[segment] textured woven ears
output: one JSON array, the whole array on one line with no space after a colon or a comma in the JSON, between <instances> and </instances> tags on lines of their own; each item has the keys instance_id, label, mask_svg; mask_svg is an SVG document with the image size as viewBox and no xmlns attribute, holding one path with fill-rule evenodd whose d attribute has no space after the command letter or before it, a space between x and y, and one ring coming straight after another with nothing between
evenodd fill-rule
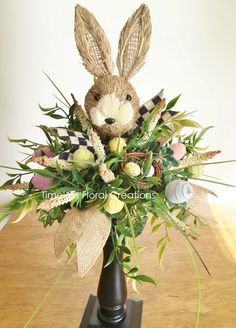
<instances>
[{"instance_id":1,"label":"textured woven ears","mask_svg":"<svg viewBox=\"0 0 236 328\"><path fill-rule=\"evenodd\" d=\"M150 45L150 40L152 27L150 17L150 11L146 5L142 4L134 13L128 20L125 25L120 34L119 47L117 61L117 66L119 71L119 75L129 79L140 70L144 63L146 55Z\"/></svg>"},{"instance_id":2,"label":"textured woven ears","mask_svg":"<svg viewBox=\"0 0 236 328\"><path fill-rule=\"evenodd\" d=\"M97 21L93 14L92 14L86 9L80 5L76 5L75 10L75 39L78 50L82 58L84 65L89 72L97 77L101 77L107 75L112 74L114 65L111 58L111 51L109 42L103 30Z\"/></svg>"},{"instance_id":3,"label":"textured woven ears","mask_svg":"<svg viewBox=\"0 0 236 328\"><path fill-rule=\"evenodd\" d=\"M114 66L111 57L111 50L109 42L103 30L92 13L80 5L76 5L75 10L75 38L76 44L83 61L84 65L89 72L97 77L101 77L112 74ZM150 12L146 5L142 4L127 21L120 34L119 47L117 61L117 65L120 76L130 79L133 75L137 73L143 65L150 44L151 30Z\"/></svg>"}]
</instances>

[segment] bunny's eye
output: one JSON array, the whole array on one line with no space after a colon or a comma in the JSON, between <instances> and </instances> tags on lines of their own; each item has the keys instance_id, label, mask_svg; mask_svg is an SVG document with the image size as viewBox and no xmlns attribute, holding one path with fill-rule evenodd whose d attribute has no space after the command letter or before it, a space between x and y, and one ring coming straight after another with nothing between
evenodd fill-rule
<instances>
[{"instance_id":1,"label":"bunny's eye","mask_svg":"<svg viewBox=\"0 0 236 328\"><path fill-rule=\"evenodd\" d=\"M101 95L98 93L97 92L94 96L94 98L97 102L98 101L101 99Z\"/></svg>"},{"instance_id":2,"label":"bunny's eye","mask_svg":"<svg viewBox=\"0 0 236 328\"><path fill-rule=\"evenodd\" d=\"M131 95L127 94L129 95L126 95L126 100L130 101L132 99Z\"/></svg>"}]
</instances>

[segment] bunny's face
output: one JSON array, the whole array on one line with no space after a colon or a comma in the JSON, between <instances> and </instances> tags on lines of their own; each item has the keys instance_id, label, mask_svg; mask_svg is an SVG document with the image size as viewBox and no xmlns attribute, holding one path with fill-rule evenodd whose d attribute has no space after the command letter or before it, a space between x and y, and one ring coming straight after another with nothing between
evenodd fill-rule
<instances>
[{"instance_id":1,"label":"bunny's face","mask_svg":"<svg viewBox=\"0 0 236 328\"><path fill-rule=\"evenodd\" d=\"M100 135L105 135L111 137L122 135L126 132L133 129L135 127L135 123L137 119L139 108L139 99L133 87L125 78L117 76L109 76L98 78L95 83L88 92L85 99L85 109L89 116L94 127L96 128Z\"/></svg>"},{"instance_id":2,"label":"bunny's face","mask_svg":"<svg viewBox=\"0 0 236 328\"><path fill-rule=\"evenodd\" d=\"M146 5L141 5L128 20L121 32L120 36L118 54L116 63L119 72L119 76L112 75L114 66L111 56L111 50L110 45L103 30L93 15L88 10L78 4L75 9L75 38L77 47L87 70L97 78L94 84L87 93L85 100L85 107L92 124L96 128L100 135L111 137L122 135L126 132L134 128L138 116L139 106L139 100L136 92L128 80L139 71L142 66L149 47L151 31L151 26L149 10Z\"/></svg>"}]
</instances>

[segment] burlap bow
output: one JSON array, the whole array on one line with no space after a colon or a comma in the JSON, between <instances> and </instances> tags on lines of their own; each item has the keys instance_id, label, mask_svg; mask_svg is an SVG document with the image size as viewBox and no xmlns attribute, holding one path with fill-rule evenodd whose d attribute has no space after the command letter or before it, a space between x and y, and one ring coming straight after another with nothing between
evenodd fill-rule
<instances>
[{"instance_id":1,"label":"burlap bow","mask_svg":"<svg viewBox=\"0 0 236 328\"><path fill-rule=\"evenodd\" d=\"M78 272L80 276L84 276L93 266L101 253L103 248L110 233L111 227L111 220L94 205L90 209L81 210L74 208L69 210L60 224L56 232L54 241L55 253L59 259L70 244L76 244L78 260Z\"/></svg>"},{"instance_id":2,"label":"burlap bow","mask_svg":"<svg viewBox=\"0 0 236 328\"><path fill-rule=\"evenodd\" d=\"M198 185L194 184L191 183L191 184L193 188L193 195L191 199L187 202L187 206L190 210L192 214L197 216L203 219L210 219L214 220L214 219L209 203L207 196L210 195L217 197L217 195L212 191L208 189Z\"/></svg>"}]
</instances>

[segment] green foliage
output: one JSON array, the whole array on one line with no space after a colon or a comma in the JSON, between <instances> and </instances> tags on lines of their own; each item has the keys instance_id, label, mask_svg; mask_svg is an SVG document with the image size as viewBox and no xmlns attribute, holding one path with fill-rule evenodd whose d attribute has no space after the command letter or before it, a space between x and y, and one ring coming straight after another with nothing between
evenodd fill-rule
<instances>
[{"instance_id":1,"label":"green foliage","mask_svg":"<svg viewBox=\"0 0 236 328\"><path fill-rule=\"evenodd\" d=\"M136 275L138 276L132 275L131 277L141 283L141 282L145 282L150 283L156 285L157 285L156 281L151 277L146 275Z\"/></svg>"},{"instance_id":2,"label":"green foliage","mask_svg":"<svg viewBox=\"0 0 236 328\"><path fill-rule=\"evenodd\" d=\"M40 109L44 114L44 115L48 116L54 119L68 119L68 114L56 103L55 107L47 108L42 107L39 103L39 107ZM59 113L61 114L58 114Z\"/></svg>"},{"instance_id":3,"label":"green foliage","mask_svg":"<svg viewBox=\"0 0 236 328\"><path fill-rule=\"evenodd\" d=\"M67 121L66 126L66 128L70 130L79 131L81 130L81 126L80 122L77 117L76 112L76 108L75 104L71 105L68 109L64 109L56 103L57 104L53 107L45 108L40 105L39 106L40 110L43 111L44 115L45 115L57 120L61 120L63 119Z\"/></svg>"},{"instance_id":4,"label":"green foliage","mask_svg":"<svg viewBox=\"0 0 236 328\"><path fill-rule=\"evenodd\" d=\"M56 154L69 149L70 148L70 144L67 142L63 142L59 139L56 137L50 135L47 130L44 126L39 126L40 130L41 129L45 136L47 140L48 145L47 145L50 150Z\"/></svg>"},{"instance_id":5,"label":"green foliage","mask_svg":"<svg viewBox=\"0 0 236 328\"><path fill-rule=\"evenodd\" d=\"M57 207L47 212L48 211L40 210L39 212L39 216L38 221L42 222L44 227L50 226L56 221L60 223L62 221L65 214L65 209L68 207L64 205L64 206Z\"/></svg>"},{"instance_id":6,"label":"green foliage","mask_svg":"<svg viewBox=\"0 0 236 328\"><path fill-rule=\"evenodd\" d=\"M181 95L182 94L179 95L174 98L167 104L166 109L167 110L169 110L175 106L177 102Z\"/></svg>"},{"instance_id":7,"label":"green foliage","mask_svg":"<svg viewBox=\"0 0 236 328\"><path fill-rule=\"evenodd\" d=\"M162 168L164 170L165 170L171 167L178 167L179 164L178 161L175 160L173 156L173 151L169 148L167 146L163 146L156 155L156 159L158 163Z\"/></svg>"},{"instance_id":8,"label":"green foliage","mask_svg":"<svg viewBox=\"0 0 236 328\"><path fill-rule=\"evenodd\" d=\"M178 142L183 143L186 147L187 153L190 154L196 154L207 149L209 147L199 147L198 144L202 141L205 134L209 129L213 128L213 126L209 126L205 128L202 128L199 132L198 130L196 131L191 132L189 135L180 135L178 139Z\"/></svg>"},{"instance_id":9,"label":"green foliage","mask_svg":"<svg viewBox=\"0 0 236 328\"><path fill-rule=\"evenodd\" d=\"M176 223L168 206L163 198L157 193L156 192L156 196L154 199L151 210L150 210L152 214L157 217L160 215L160 210L162 215L162 216L165 221L170 224L184 237L195 253L198 257L203 266L209 275L211 276L210 272L205 263L203 259L198 251L189 238L184 231L180 229L180 228Z\"/></svg>"},{"instance_id":10,"label":"green foliage","mask_svg":"<svg viewBox=\"0 0 236 328\"><path fill-rule=\"evenodd\" d=\"M15 198L8 203L3 205L2 208L4 208L4 213L3 211L0 215L0 221L1 221L8 216L15 212L20 210L19 215L16 220L15 223L19 222L20 221L35 207L37 203L41 201L42 199L41 193L34 191L27 190L20 194L21 195L14 194Z\"/></svg>"},{"instance_id":11,"label":"green foliage","mask_svg":"<svg viewBox=\"0 0 236 328\"><path fill-rule=\"evenodd\" d=\"M153 158L153 153L151 152L149 152L149 154L147 158L144 163L143 168L143 175L146 176L149 172L152 164Z\"/></svg>"},{"instance_id":12,"label":"green foliage","mask_svg":"<svg viewBox=\"0 0 236 328\"><path fill-rule=\"evenodd\" d=\"M147 222L147 216L137 216L133 218L133 225L135 236L136 237L140 235L143 231ZM117 227L117 230L120 234L125 236L126 237L132 237L130 226L127 225L126 218L122 219L119 219Z\"/></svg>"},{"instance_id":13,"label":"green foliage","mask_svg":"<svg viewBox=\"0 0 236 328\"><path fill-rule=\"evenodd\" d=\"M111 237L113 242L113 249L109 257L108 261L105 265L105 267L109 266L114 260L115 259L119 262L120 266L124 273L126 277L134 280L140 283L144 282L151 283L155 285L156 285L156 281L151 277L147 275L139 274L138 275L139 270L138 266L131 263L132 262L133 254L133 249L132 244L133 243L127 242L133 238L131 238L123 237L125 236L121 233L116 225L114 225L111 233ZM120 253L124 254L123 258L121 260Z\"/></svg>"},{"instance_id":14,"label":"green foliage","mask_svg":"<svg viewBox=\"0 0 236 328\"><path fill-rule=\"evenodd\" d=\"M12 223L17 223L21 221L25 216L33 210L37 203L36 199L35 199L34 195L29 195L29 197L24 200L21 205L21 211L19 215L15 221Z\"/></svg>"},{"instance_id":15,"label":"green foliage","mask_svg":"<svg viewBox=\"0 0 236 328\"><path fill-rule=\"evenodd\" d=\"M169 233L169 229L172 227L171 224L163 220L162 214L159 214L161 215L157 217L154 215L152 219L152 233L158 233L158 235L161 229L161 237L156 243L156 247L158 250L158 260L161 267L162 267L162 262L163 256L167 246L167 244L171 242L171 239Z\"/></svg>"},{"instance_id":16,"label":"green foliage","mask_svg":"<svg viewBox=\"0 0 236 328\"><path fill-rule=\"evenodd\" d=\"M39 146L44 146L40 144L35 142L28 139L18 139L8 138L9 141L13 143L17 143L20 146L24 148L28 148L34 151L38 149L39 148L41 147Z\"/></svg>"},{"instance_id":17,"label":"green foliage","mask_svg":"<svg viewBox=\"0 0 236 328\"><path fill-rule=\"evenodd\" d=\"M178 166L176 170L163 171L163 177L162 175L163 184L166 185L171 181L179 179L186 180L190 177L191 177L191 173L188 169L184 169L182 168L178 169Z\"/></svg>"}]
</instances>

